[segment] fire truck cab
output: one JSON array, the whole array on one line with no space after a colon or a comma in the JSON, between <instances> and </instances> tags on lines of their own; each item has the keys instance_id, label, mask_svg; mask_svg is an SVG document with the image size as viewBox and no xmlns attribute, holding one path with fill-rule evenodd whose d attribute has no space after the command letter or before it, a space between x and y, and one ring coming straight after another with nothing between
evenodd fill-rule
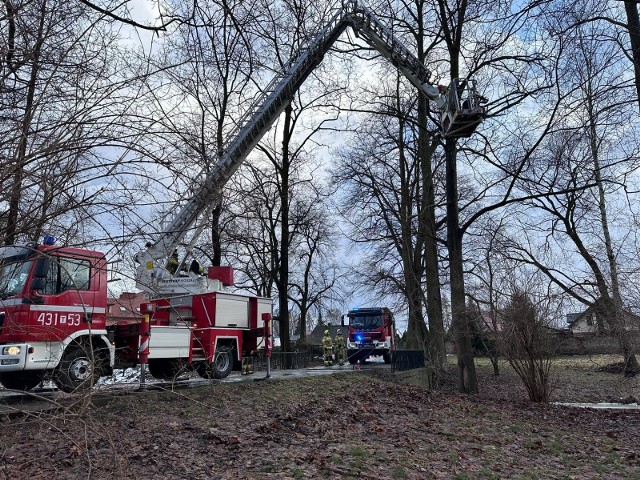
<instances>
[{"instance_id":1,"label":"fire truck cab","mask_svg":"<svg viewBox=\"0 0 640 480\"><path fill-rule=\"evenodd\" d=\"M114 351L107 336L106 323L107 280L105 255L100 252L69 247L55 247L53 237L46 237L44 244L0 247L0 382L7 388L26 390L33 388L44 379L46 372L53 373L53 379L62 390L73 391L86 381L92 384L98 375L108 373L114 357Z\"/></svg>"},{"instance_id":2,"label":"fire truck cab","mask_svg":"<svg viewBox=\"0 0 640 480\"><path fill-rule=\"evenodd\" d=\"M345 315L348 321L347 352L349 363L354 364L365 361L370 356L382 355L385 363L391 363L393 353L395 349L394 334L394 321L392 312L387 307L373 307L371 308L360 308L351 310ZM342 316L342 326L345 326L345 316Z\"/></svg>"}]
</instances>

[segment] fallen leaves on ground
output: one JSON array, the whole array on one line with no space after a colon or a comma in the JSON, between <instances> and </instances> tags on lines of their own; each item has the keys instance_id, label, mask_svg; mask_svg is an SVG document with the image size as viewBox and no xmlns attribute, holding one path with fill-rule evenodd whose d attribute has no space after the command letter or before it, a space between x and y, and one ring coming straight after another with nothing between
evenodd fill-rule
<instances>
[{"instance_id":1,"label":"fallen leaves on ground","mask_svg":"<svg viewBox=\"0 0 640 480\"><path fill-rule=\"evenodd\" d=\"M599 411L528 403L516 379L507 374L483 384L485 393L477 396L459 395L443 384L441 391L431 391L397 382L397 377L386 372L364 372L241 384L223 384L179 393L163 392L117 398L80 414L44 415L0 422L0 478L191 479L291 479L300 478L433 479L524 478L553 479L638 479L640 470L637 436L640 431L640 414L636 411Z\"/></svg>"}]
</instances>

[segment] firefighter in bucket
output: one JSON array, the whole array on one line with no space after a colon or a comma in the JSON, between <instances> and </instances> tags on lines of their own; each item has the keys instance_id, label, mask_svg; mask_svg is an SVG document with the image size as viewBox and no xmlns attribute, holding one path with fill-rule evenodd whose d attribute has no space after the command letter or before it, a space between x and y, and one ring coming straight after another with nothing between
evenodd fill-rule
<instances>
[{"instance_id":1,"label":"firefighter in bucket","mask_svg":"<svg viewBox=\"0 0 640 480\"><path fill-rule=\"evenodd\" d=\"M324 366L332 366L333 354L333 347L332 340L330 334L330 332L327 328L324 332L324 336L322 342L324 353Z\"/></svg>"}]
</instances>

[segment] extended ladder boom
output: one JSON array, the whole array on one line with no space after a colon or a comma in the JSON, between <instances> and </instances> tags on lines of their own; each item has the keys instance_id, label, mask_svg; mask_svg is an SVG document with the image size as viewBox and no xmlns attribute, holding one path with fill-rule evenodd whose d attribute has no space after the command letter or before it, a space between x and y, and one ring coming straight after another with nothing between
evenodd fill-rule
<instances>
[{"instance_id":1,"label":"extended ladder boom","mask_svg":"<svg viewBox=\"0 0 640 480\"><path fill-rule=\"evenodd\" d=\"M228 137L230 141L223 146L223 154L206 175L194 194L166 228L162 238L135 257L140 264L135 275L139 287L151 293L157 293L163 290L167 293L175 293L181 290L176 279L171 279L165 269L165 264L157 265L157 261L169 257L185 236L188 229L192 227L201 213L219 203L223 187L294 97L295 93L312 71L320 64L324 55L343 32L349 26L396 66L405 76L429 98L435 101L443 112L443 125L452 98L460 99L462 91L458 88L445 94L429 83L430 71L383 25L378 21L370 10L358 4L356 0L346 1L313 40L292 59L285 71L275 76L264 91L254 101ZM484 116L484 111L478 104L474 83L466 83L474 89L467 93L475 106L472 129L465 123L466 130L464 135L456 135L455 127L463 118L458 115L457 123L450 121L445 135L458 136L468 136ZM454 114L459 114L459 100L458 107Z\"/></svg>"}]
</instances>

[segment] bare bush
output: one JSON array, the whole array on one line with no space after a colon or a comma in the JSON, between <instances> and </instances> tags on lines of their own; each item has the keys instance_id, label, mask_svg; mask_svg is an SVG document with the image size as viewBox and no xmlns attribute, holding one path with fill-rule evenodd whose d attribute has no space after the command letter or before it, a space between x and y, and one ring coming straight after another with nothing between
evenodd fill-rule
<instances>
[{"instance_id":1,"label":"bare bush","mask_svg":"<svg viewBox=\"0 0 640 480\"><path fill-rule=\"evenodd\" d=\"M554 337L549 325L547 314L549 309L545 307L545 301L534 303L530 295L517 289L512 295L509 303L503 311L503 327L500 344L502 353L524 383L531 401L536 402L548 402L551 393L550 370L555 349Z\"/></svg>"}]
</instances>

